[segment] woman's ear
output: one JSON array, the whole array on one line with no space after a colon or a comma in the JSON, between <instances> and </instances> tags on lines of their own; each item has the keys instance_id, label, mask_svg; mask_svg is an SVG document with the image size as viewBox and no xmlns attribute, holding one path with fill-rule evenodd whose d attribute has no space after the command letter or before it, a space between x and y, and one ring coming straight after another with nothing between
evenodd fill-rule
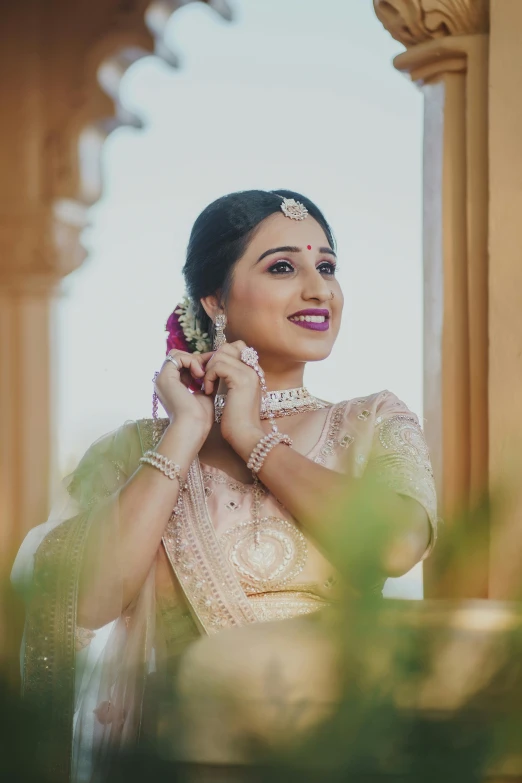
<instances>
[{"instance_id":1,"label":"woman's ear","mask_svg":"<svg viewBox=\"0 0 522 783\"><path fill-rule=\"evenodd\" d=\"M219 295L213 294L199 300L202 306L209 318L214 322L217 315L223 312L223 309L220 303L220 299Z\"/></svg>"}]
</instances>

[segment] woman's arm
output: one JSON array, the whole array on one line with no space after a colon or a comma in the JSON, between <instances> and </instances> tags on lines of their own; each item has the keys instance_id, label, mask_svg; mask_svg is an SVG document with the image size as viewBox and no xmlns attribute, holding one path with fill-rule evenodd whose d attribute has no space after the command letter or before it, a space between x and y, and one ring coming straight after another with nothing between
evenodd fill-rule
<instances>
[{"instance_id":1,"label":"woman's arm","mask_svg":"<svg viewBox=\"0 0 522 783\"><path fill-rule=\"evenodd\" d=\"M93 528L88 537L80 582L77 614L79 626L97 628L114 619L129 605L138 594L153 563L167 523L178 500L179 484L177 479L171 480L158 470L146 464L140 466L121 489L117 501L118 522L115 530L108 532L102 506L93 522ZM155 450L180 466L182 476L186 476L190 465L201 447L202 438L197 436L190 420L186 423L182 420L168 425Z\"/></svg>"},{"instance_id":2,"label":"woman's arm","mask_svg":"<svg viewBox=\"0 0 522 783\"><path fill-rule=\"evenodd\" d=\"M359 479L340 474L322 466L284 445L278 445L269 452L258 477L291 513L326 550L333 564L343 571L351 564L346 562L347 548L338 546L341 541L361 540L361 525L369 526L376 522L376 527L368 531L367 542L372 551L365 552L370 564L379 569L387 576L399 576L407 571L421 559L429 543L430 531L428 516L421 504L412 498L401 495L380 484L372 490ZM265 433L261 429L244 436L240 454L246 462L256 444ZM362 505L364 518L359 518L349 512L355 510ZM347 513L339 514L340 509L346 509ZM370 562L374 552L376 560Z\"/></svg>"},{"instance_id":3,"label":"woman's arm","mask_svg":"<svg viewBox=\"0 0 522 783\"><path fill-rule=\"evenodd\" d=\"M153 564L163 533L177 501L180 488L177 479L172 480L153 467L145 464L139 467L120 490L108 514L111 524L107 524L107 514L103 503L95 511L87 539L79 586L78 611L78 623L89 628L99 627L116 618L137 596ZM155 450L180 466L181 476L186 477L190 464L199 451L208 434L213 418L213 401L201 393L191 394L187 387L192 381L203 377L206 354L196 356L182 351L172 350L169 355L176 361L165 361L155 383L156 393L169 417L170 423Z\"/></svg>"}]
</instances>

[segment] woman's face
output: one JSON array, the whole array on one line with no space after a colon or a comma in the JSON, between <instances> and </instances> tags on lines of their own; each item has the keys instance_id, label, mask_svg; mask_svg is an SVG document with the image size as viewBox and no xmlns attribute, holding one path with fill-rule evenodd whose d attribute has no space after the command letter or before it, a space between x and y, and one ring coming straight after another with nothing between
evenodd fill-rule
<instances>
[{"instance_id":1,"label":"woman's face","mask_svg":"<svg viewBox=\"0 0 522 783\"><path fill-rule=\"evenodd\" d=\"M301 221L292 220L281 214L274 214L265 219L259 226L245 253L239 260L234 269L232 285L226 307L227 322L226 333L228 342L240 339L257 350L266 369L291 362L319 361L329 355L339 331L343 306L343 295L335 274L336 257L319 223L310 216Z\"/></svg>"}]
</instances>

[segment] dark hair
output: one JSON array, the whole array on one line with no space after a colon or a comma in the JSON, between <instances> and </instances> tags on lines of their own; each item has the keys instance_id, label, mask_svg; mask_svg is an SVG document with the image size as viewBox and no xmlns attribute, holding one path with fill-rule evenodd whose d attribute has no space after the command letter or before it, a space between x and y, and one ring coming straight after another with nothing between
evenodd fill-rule
<instances>
[{"instance_id":1,"label":"dark hair","mask_svg":"<svg viewBox=\"0 0 522 783\"><path fill-rule=\"evenodd\" d=\"M244 253L258 225L270 215L279 212L282 200L278 195L301 202L307 209L309 213L322 227L331 246L335 251L335 240L331 229L322 213L315 204L303 195L293 191L280 189L275 191L252 190L235 192L218 198L204 209L194 223L187 248L186 260L183 270L187 293L194 305L195 311L205 332L212 333L212 324L200 303L200 298L220 292L221 302L225 303L231 285L234 266Z\"/></svg>"}]
</instances>

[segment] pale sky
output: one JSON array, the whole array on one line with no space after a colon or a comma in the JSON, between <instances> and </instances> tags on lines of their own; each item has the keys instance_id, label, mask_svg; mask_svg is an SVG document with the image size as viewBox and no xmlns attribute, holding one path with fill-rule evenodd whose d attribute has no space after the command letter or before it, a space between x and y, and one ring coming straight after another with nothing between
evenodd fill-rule
<instances>
[{"instance_id":1,"label":"pale sky","mask_svg":"<svg viewBox=\"0 0 522 783\"><path fill-rule=\"evenodd\" d=\"M230 191L254 188L288 188L303 192L321 207L337 238L339 257L338 276L346 298L344 321L336 347L328 361L308 366L305 383L315 395L336 401L389 388L422 416L422 285L421 226L422 98L420 92L392 67L391 60L403 48L379 25L369 0L231 0L236 20L230 24L198 2L182 8L171 19L167 37L183 60L178 71L151 57L136 64L123 79L122 103L143 118L145 130L119 129L106 141L103 161L104 195L91 212L92 226L84 237L90 256L81 269L66 278L57 314L59 367L57 464L60 476L69 471L92 441L125 421L150 415L153 372L160 367L165 349L164 321L183 294L181 268L192 223L207 203Z\"/></svg>"}]
</instances>

